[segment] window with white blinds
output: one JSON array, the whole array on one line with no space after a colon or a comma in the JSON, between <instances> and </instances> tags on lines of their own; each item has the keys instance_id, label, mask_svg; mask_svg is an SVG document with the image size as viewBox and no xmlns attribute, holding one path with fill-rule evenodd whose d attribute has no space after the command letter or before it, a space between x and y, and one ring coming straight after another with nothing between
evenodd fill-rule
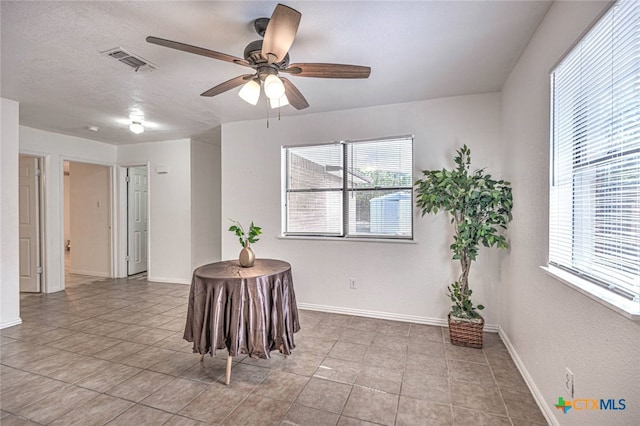
<instances>
[{"instance_id":1,"label":"window with white blinds","mask_svg":"<svg viewBox=\"0 0 640 426\"><path fill-rule=\"evenodd\" d=\"M413 154L413 137L395 137L375 140L352 141L310 146L283 147L284 175L284 235L393 238L412 239L413 197L412 184Z\"/></svg>"},{"instance_id":2,"label":"window with white blinds","mask_svg":"<svg viewBox=\"0 0 640 426\"><path fill-rule=\"evenodd\" d=\"M640 303L640 1L618 1L598 22L551 73L552 130L550 200L549 263L622 296Z\"/></svg>"}]
</instances>

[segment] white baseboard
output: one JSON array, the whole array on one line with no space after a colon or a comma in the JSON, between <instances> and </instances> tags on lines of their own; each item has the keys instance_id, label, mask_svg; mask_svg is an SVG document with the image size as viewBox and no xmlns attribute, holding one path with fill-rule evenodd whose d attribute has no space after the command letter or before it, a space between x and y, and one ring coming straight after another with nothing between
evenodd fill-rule
<instances>
[{"instance_id":1,"label":"white baseboard","mask_svg":"<svg viewBox=\"0 0 640 426\"><path fill-rule=\"evenodd\" d=\"M544 398L525 366L509 339L507 335L501 327L498 332L514 362L516 365L542 413L549 424L555 426L560 426L560 424L555 417L553 412L550 407L549 403Z\"/></svg>"},{"instance_id":2,"label":"white baseboard","mask_svg":"<svg viewBox=\"0 0 640 426\"><path fill-rule=\"evenodd\" d=\"M175 278L155 277L148 276L147 280L151 282L169 283L174 284L181 284L190 285L191 283L191 279L187 280Z\"/></svg>"},{"instance_id":3,"label":"white baseboard","mask_svg":"<svg viewBox=\"0 0 640 426\"><path fill-rule=\"evenodd\" d=\"M10 327L17 325L22 324L22 322L21 318L18 317L18 318L0 323L0 329L2 329Z\"/></svg>"},{"instance_id":4,"label":"white baseboard","mask_svg":"<svg viewBox=\"0 0 640 426\"><path fill-rule=\"evenodd\" d=\"M108 278L111 276L108 273L102 272L84 270L70 269L69 268L69 273L71 274L75 274L92 276Z\"/></svg>"},{"instance_id":5,"label":"white baseboard","mask_svg":"<svg viewBox=\"0 0 640 426\"><path fill-rule=\"evenodd\" d=\"M447 319L409 315L375 311L357 309L341 307L303 303L297 303L298 308L308 310L326 312L366 317L391 320L446 327L448 323ZM485 324L484 329L485 332L498 332L498 325Z\"/></svg>"}]
</instances>

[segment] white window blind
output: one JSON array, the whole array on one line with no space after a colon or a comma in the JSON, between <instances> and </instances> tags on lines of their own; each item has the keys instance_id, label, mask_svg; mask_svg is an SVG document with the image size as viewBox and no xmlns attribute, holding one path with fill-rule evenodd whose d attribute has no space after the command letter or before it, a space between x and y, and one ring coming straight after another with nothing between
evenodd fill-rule
<instances>
[{"instance_id":1,"label":"white window blind","mask_svg":"<svg viewBox=\"0 0 640 426\"><path fill-rule=\"evenodd\" d=\"M412 136L362 141L348 141L331 144L283 148L285 205L284 210L284 235L330 236L340 237L412 238L412 208L413 202L412 181Z\"/></svg>"},{"instance_id":2,"label":"white window blind","mask_svg":"<svg viewBox=\"0 0 640 426\"><path fill-rule=\"evenodd\" d=\"M613 6L551 73L552 119L549 262L554 265L628 298L640 301L640 1L620 1Z\"/></svg>"}]
</instances>

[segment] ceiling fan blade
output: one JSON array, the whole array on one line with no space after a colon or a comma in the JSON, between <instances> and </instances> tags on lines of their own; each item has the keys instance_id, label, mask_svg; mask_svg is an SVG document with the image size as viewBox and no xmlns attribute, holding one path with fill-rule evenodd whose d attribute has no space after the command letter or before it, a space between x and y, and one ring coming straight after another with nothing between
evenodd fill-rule
<instances>
[{"instance_id":1,"label":"ceiling fan blade","mask_svg":"<svg viewBox=\"0 0 640 426\"><path fill-rule=\"evenodd\" d=\"M293 83L284 77L280 77L280 78L284 85L285 89L285 94L290 104L291 105L298 110L304 109L310 106L309 104L302 94Z\"/></svg>"},{"instance_id":2,"label":"ceiling fan blade","mask_svg":"<svg viewBox=\"0 0 640 426\"><path fill-rule=\"evenodd\" d=\"M280 71L282 71L296 76L305 77L328 78L341 78L350 79L367 78L370 76L371 68L366 66L340 64L320 63L297 63L289 65L286 69Z\"/></svg>"},{"instance_id":3,"label":"ceiling fan blade","mask_svg":"<svg viewBox=\"0 0 640 426\"><path fill-rule=\"evenodd\" d=\"M285 5L278 4L275 9L271 17L265 33L262 48L262 55L270 64L282 61L290 48L295 38L301 18L301 13Z\"/></svg>"},{"instance_id":4,"label":"ceiling fan blade","mask_svg":"<svg viewBox=\"0 0 640 426\"><path fill-rule=\"evenodd\" d=\"M234 88L242 85L251 79L255 75L249 74L245 74L224 82L202 93L201 96L211 97L218 95Z\"/></svg>"},{"instance_id":5,"label":"ceiling fan blade","mask_svg":"<svg viewBox=\"0 0 640 426\"><path fill-rule=\"evenodd\" d=\"M146 42L170 48L211 58L249 67L251 66L246 60L230 55L199 47L179 42L174 41L151 36L146 37Z\"/></svg>"}]
</instances>

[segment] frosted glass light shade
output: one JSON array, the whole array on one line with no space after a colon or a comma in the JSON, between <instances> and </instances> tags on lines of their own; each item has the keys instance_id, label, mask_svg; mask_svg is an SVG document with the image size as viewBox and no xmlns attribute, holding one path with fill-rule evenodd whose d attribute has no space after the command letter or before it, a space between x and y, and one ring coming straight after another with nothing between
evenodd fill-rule
<instances>
[{"instance_id":1,"label":"frosted glass light shade","mask_svg":"<svg viewBox=\"0 0 640 426\"><path fill-rule=\"evenodd\" d=\"M275 98L270 99L270 105L272 109L273 109L289 105L289 103L288 99L286 95L283 95L279 98Z\"/></svg>"},{"instance_id":2,"label":"frosted glass light shade","mask_svg":"<svg viewBox=\"0 0 640 426\"><path fill-rule=\"evenodd\" d=\"M129 130L135 134L140 134L144 132L144 126L139 122L133 121L129 126Z\"/></svg>"},{"instance_id":3,"label":"frosted glass light shade","mask_svg":"<svg viewBox=\"0 0 640 426\"><path fill-rule=\"evenodd\" d=\"M238 94L243 100L253 105L256 105L259 99L260 95L260 87L259 83L252 79L243 85Z\"/></svg>"},{"instance_id":4,"label":"frosted glass light shade","mask_svg":"<svg viewBox=\"0 0 640 426\"><path fill-rule=\"evenodd\" d=\"M280 79L276 75L272 74L268 75L264 81L264 89L266 96L270 99L279 99L284 95L285 91L284 85Z\"/></svg>"}]
</instances>

